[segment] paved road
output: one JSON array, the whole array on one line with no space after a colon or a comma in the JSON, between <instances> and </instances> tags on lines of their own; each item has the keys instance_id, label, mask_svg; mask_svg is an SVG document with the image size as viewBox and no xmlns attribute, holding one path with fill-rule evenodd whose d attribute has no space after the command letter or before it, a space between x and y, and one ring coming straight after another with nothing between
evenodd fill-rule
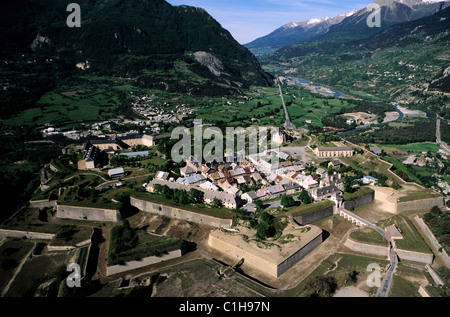
<instances>
[{"instance_id":1,"label":"paved road","mask_svg":"<svg viewBox=\"0 0 450 317\"><path fill-rule=\"evenodd\" d=\"M280 148L281 151L286 153L286 152L290 154L292 158L301 157L301 162L307 162L312 161L312 157L307 152L308 147L284 147Z\"/></svg>"},{"instance_id":2,"label":"paved road","mask_svg":"<svg viewBox=\"0 0 450 317\"><path fill-rule=\"evenodd\" d=\"M279 88L280 94L280 95L284 109L286 122L285 121L284 127L290 129L296 129L296 128L292 122L290 120L289 114L286 107L284 99L282 90L280 81L278 80L277 80Z\"/></svg>"},{"instance_id":3,"label":"paved road","mask_svg":"<svg viewBox=\"0 0 450 317\"><path fill-rule=\"evenodd\" d=\"M394 246L393 248L391 244L390 258L391 264L387 273L381 284L381 286L378 291L377 293L377 297L387 297L389 294L393 279L393 275L398 264L398 259Z\"/></svg>"},{"instance_id":4,"label":"paved road","mask_svg":"<svg viewBox=\"0 0 450 317\"><path fill-rule=\"evenodd\" d=\"M391 287L393 280L393 275L397 267L398 263L398 257L395 250L395 245L391 238L383 229L372 224L370 227L385 238L389 243L390 247L390 251L389 258L391 263L386 275L382 281L381 286L378 291L376 297L388 297Z\"/></svg>"},{"instance_id":5,"label":"paved road","mask_svg":"<svg viewBox=\"0 0 450 317\"><path fill-rule=\"evenodd\" d=\"M441 142L441 119L439 115L437 115L437 123L436 132L437 144L440 144Z\"/></svg>"},{"instance_id":6,"label":"paved road","mask_svg":"<svg viewBox=\"0 0 450 317\"><path fill-rule=\"evenodd\" d=\"M389 242L390 248L389 259L391 263L386 275L382 281L379 289L376 296L379 297L387 297L389 294L393 280L393 275L397 267L398 263L398 257L396 253L396 249L395 244L391 238L383 229L356 215L348 211L345 211L354 216L365 222L371 228L381 235Z\"/></svg>"}]
</instances>

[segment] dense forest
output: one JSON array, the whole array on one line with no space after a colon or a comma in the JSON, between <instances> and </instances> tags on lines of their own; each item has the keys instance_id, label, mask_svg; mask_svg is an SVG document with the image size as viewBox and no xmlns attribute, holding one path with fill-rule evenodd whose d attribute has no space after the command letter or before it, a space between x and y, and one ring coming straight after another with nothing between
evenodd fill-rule
<instances>
[{"instance_id":1,"label":"dense forest","mask_svg":"<svg viewBox=\"0 0 450 317\"><path fill-rule=\"evenodd\" d=\"M44 163L48 163L53 159L59 156L63 147L69 144L70 140L60 136L52 136L45 141L37 130L22 128L18 128L7 133L3 130L0 136L0 166L2 173L0 173L0 198L2 202L2 212L0 215L0 223L11 215L16 209L27 202L31 197L31 195L40 183L40 170Z\"/></svg>"},{"instance_id":2,"label":"dense forest","mask_svg":"<svg viewBox=\"0 0 450 317\"><path fill-rule=\"evenodd\" d=\"M399 126L385 125L372 129L361 130L345 136L345 138L352 142L360 143L391 144L395 144L399 145L406 144L424 142L436 142L436 121L433 119L417 119L410 121L406 121L404 125ZM450 129L444 126L441 130L442 136L442 140L446 142L450 142Z\"/></svg>"},{"instance_id":3,"label":"dense forest","mask_svg":"<svg viewBox=\"0 0 450 317\"><path fill-rule=\"evenodd\" d=\"M447 252L449 252L450 240L450 212L446 211L443 211L437 207L433 207L428 213L424 215L424 219L434 234L438 239L441 244L443 244Z\"/></svg>"},{"instance_id":4,"label":"dense forest","mask_svg":"<svg viewBox=\"0 0 450 317\"><path fill-rule=\"evenodd\" d=\"M83 9L82 28L69 28L65 23L68 15L66 8L68 1L63 0L41 1L18 0L14 1L7 0L0 3L0 48L3 59L14 59L19 54L30 54L29 59L34 60L36 55L45 57L74 68L78 62L90 61L91 70L102 76L134 77L137 82L151 88L169 88L173 91L193 89L194 93L215 94L229 93L250 85L260 85L265 86L273 84L272 76L262 70L257 60L249 50L241 45L216 21L203 9L185 6L174 7L163 0L149 0L145 1L131 0L85 0L80 3ZM192 52L205 51L213 55L223 63L225 70L221 76L213 76L206 66L201 65L192 56ZM213 82L212 91L208 90L209 85L201 85L205 78ZM219 89L223 86L228 89ZM197 85L203 86L195 89Z\"/></svg>"}]
</instances>

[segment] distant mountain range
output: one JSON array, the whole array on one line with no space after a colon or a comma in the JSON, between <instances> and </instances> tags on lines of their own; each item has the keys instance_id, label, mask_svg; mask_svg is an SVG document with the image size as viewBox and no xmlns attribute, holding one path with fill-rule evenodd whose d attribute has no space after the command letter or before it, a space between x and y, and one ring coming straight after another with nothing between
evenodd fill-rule
<instances>
[{"instance_id":1,"label":"distant mountain range","mask_svg":"<svg viewBox=\"0 0 450 317\"><path fill-rule=\"evenodd\" d=\"M264 64L271 69L278 69L278 73L286 76L299 77L333 87L339 91L367 97L366 93L388 100L413 104L440 114L446 118L450 118L450 48L450 8L446 3L446 8L434 14L420 19L396 24L386 28L366 38L341 42L341 38L332 40L331 34L326 40L322 39L288 46L262 59ZM351 19L359 15L355 14Z\"/></svg>"},{"instance_id":2,"label":"distant mountain range","mask_svg":"<svg viewBox=\"0 0 450 317\"><path fill-rule=\"evenodd\" d=\"M270 54L281 48L295 44L306 42L315 42L317 45L305 43L303 48L308 51L314 50L318 46L339 43L352 40L366 38L387 28L398 23L410 21L431 15L449 6L449 1L403 0L377 0L373 2L381 5L381 28L370 28L367 24L367 19L370 13L366 8L362 9L358 11L354 10L344 14L331 18L317 19L301 22L292 22L285 25L271 33L252 42L244 45L248 48L258 57Z\"/></svg>"},{"instance_id":3,"label":"distant mountain range","mask_svg":"<svg viewBox=\"0 0 450 317\"><path fill-rule=\"evenodd\" d=\"M88 71L103 75L130 78L137 83L146 87L197 94L221 94L236 93L239 89L253 85L273 85L273 77L261 69L258 61L250 51L241 45L216 21L203 9L187 6L173 6L163 0L80 0L76 1L62 0L1 0L0 5L0 50L2 59L6 60L15 58L24 53L34 58L51 59L61 64L65 71L76 70L75 65L88 61L90 67ZM66 20L70 13L65 10L70 2L77 2L82 7L81 27L69 28L66 24Z\"/></svg>"},{"instance_id":4,"label":"distant mountain range","mask_svg":"<svg viewBox=\"0 0 450 317\"><path fill-rule=\"evenodd\" d=\"M336 17L326 17L322 19L311 19L307 21L299 22L293 22L286 24L267 35L244 45L248 48L258 57L260 57L272 53L281 48L298 42L310 40L327 32L331 26L342 22L345 18L357 13L356 9Z\"/></svg>"}]
</instances>

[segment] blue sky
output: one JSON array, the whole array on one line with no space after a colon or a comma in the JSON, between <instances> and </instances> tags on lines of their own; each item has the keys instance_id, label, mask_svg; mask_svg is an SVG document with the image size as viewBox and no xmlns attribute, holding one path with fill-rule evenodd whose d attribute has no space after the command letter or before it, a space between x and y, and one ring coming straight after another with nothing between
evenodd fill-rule
<instances>
[{"instance_id":1,"label":"blue sky","mask_svg":"<svg viewBox=\"0 0 450 317\"><path fill-rule=\"evenodd\" d=\"M364 8L373 1L371 0L165 0L173 5L189 5L204 8L210 14L225 28L230 31L236 40L242 44L248 43L257 38L270 33L277 28L287 23L304 21L314 18L332 17L345 13L354 9L358 10Z\"/></svg>"}]
</instances>

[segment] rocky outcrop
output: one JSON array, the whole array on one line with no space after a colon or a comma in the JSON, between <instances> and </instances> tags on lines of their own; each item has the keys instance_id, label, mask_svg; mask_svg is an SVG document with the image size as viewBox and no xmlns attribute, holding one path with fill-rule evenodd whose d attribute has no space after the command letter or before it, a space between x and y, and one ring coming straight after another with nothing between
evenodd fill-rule
<instances>
[{"instance_id":1,"label":"rocky outcrop","mask_svg":"<svg viewBox=\"0 0 450 317\"><path fill-rule=\"evenodd\" d=\"M35 51L36 50L45 46L46 45L51 44L51 41L49 37L42 36L39 34L38 34L35 39L30 46L31 50Z\"/></svg>"},{"instance_id":2,"label":"rocky outcrop","mask_svg":"<svg viewBox=\"0 0 450 317\"><path fill-rule=\"evenodd\" d=\"M225 67L222 61L217 58L211 54L203 51L199 51L194 53L195 59L202 65L208 68L215 76L220 77L224 75L229 76L231 75L225 72Z\"/></svg>"}]
</instances>

